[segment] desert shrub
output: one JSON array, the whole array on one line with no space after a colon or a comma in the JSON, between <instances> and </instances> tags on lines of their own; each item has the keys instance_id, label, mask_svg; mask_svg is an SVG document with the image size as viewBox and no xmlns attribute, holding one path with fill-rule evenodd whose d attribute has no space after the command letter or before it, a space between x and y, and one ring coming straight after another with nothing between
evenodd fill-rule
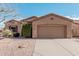
<instances>
[{"instance_id":1,"label":"desert shrub","mask_svg":"<svg viewBox=\"0 0 79 59\"><path fill-rule=\"evenodd\" d=\"M32 25L30 24L26 24L22 26L22 32L21 30L22 37L27 37L27 38L31 37L31 32L32 32L31 28L32 30Z\"/></svg>"},{"instance_id":2,"label":"desert shrub","mask_svg":"<svg viewBox=\"0 0 79 59\"><path fill-rule=\"evenodd\" d=\"M13 36L12 30L11 32L9 29L4 29L6 30L2 30L4 31L2 32L4 37L9 37Z\"/></svg>"}]
</instances>

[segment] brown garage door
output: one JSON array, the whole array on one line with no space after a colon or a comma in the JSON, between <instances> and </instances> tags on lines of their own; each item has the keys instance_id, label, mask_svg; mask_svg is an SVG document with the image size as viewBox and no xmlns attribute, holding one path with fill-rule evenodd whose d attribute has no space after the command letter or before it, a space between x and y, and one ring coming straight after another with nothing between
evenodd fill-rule
<instances>
[{"instance_id":1,"label":"brown garage door","mask_svg":"<svg viewBox=\"0 0 79 59\"><path fill-rule=\"evenodd\" d=\"M66 32L65 28L66 30L65 26L55 25L44 25L36 27L38 28L37 32L38 36L38 38L64 38L66 36Z\"/></svg>"}]
</instances>

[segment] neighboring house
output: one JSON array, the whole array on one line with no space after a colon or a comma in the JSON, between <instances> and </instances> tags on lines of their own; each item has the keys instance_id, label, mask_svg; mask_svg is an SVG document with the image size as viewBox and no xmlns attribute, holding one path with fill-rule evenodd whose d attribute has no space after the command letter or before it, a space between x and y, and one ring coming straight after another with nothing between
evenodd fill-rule
<instances>
[{"instance_id":1,"label":"neighboring house","mask_svg":"<svg viewBox=\"0 0 79 59\"><path fill-rule=\"evenodd\" d=\"M72 38L74 36L79 36L79 35L78 31L79 32L78 28L79 30L79 23L76 22L78 21L73 21L73 20L59 15L55 14L50 14L43 16L39 17L35 17L37 16L30 17L26 19L24 19L20 21L12 20L5 23L5 27L9 29L11 29L15 32L16 32L20 33L20 37L21 36L21 32L23 24L29 24L29 22L32 26L32 38ZM78 32L76 32L77 30Z\"/></svg>"}]
</instances>

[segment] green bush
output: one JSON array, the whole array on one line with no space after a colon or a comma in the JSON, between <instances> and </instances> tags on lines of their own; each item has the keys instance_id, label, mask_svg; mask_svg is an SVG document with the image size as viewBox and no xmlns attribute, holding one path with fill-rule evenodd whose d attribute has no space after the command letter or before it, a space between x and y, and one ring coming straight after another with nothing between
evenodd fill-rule
<instances>
[{"instance_id":1,"label":"green bush","mask_svg":"<svg viewBox=\"0 0 79 59\"><path fill-rule=\"evenodd\" d=\"M22 32L21 30L22 37L31 37L32 31L32 25L30 24L26 24L22 26Z\"/></svg>"}]
</instances>

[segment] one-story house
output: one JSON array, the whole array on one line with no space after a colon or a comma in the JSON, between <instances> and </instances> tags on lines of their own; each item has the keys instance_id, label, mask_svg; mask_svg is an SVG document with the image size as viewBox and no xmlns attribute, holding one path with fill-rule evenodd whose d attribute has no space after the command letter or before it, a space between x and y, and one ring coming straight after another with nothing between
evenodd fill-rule
<instances>
[{"instance_id":1,"label":"one-story house","mask_svg":"<svg viewBox=\"0 0 79 59\"><path fill-rule=\"evenodd\" d=\"M75 21L71 19L67 18L66 17L51 13L51 14L46 15L44 16L38 17L34 16L24 19L23 19L20 21L12 20L5 23L5 26L6 28L11 30L11 29L15 32L21 33L20 34L21 37L22 26L25 24L29 24L29 22L32 26L32 31L31 29L32 33L31 31L32 38L72 38L74 36L79 36L79 21L76 21L75 19Z\"/></svg>"}]
</instances>

